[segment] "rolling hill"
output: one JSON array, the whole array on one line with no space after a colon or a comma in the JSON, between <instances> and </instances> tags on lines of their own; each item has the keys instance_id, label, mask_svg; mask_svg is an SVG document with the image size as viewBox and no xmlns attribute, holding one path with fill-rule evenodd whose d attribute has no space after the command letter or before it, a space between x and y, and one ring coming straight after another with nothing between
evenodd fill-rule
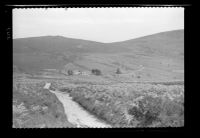
<instances>
[{"instance_id":1,"label":"rolling hill","mask_svg":"<svg viewBox=\"0 0 200 138\"><path fill-rule=\"evenodd\" d=\"M124 73L134 72L138 72L141 76L150 76L156 79L161 77L168 79L183 79L183 73L177 73L177 70L184 70L184 30L175 30L173 31L163 32L138 38L133 39L120 42L108 43L104 43L85 40L62 37L63 36L49 36L35 37L15 39L13 41L13 64L18 70L23 71L27 73L35 73L42 70L47 69L54 69L61 70L65 69L76 68L80 70L91 70L92 68L96 68L100 69L105 73L111 73L115 72L116 68L120 68Z\"/></svg>"}]
</instances>

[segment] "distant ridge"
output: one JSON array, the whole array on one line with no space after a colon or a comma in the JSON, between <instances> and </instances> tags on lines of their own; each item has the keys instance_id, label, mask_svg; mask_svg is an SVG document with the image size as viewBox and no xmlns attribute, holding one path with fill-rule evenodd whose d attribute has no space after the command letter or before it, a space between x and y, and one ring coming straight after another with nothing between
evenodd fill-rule
<instances>
[{"instance_id":1,"label":"distant ridge","mask_svg":"<svg viewBox=\"0 0 200 138\"><path fill-rule=\"evenodd\" d=\"M124 61L130 60L134 62L141 63L140 58L148 57L148 62L152 62L151 60L158 57L158 59L162 57L166 59L173 59L174 61L179 60L183 61L184 51L184 30L175 30L173 31L162 32L142 37L119 42L108 43L104 43L87 40L77 39L60 36L48 36L34 37L14 39L13 42L13 64L17 67L23 70L29 71L31 70L36 71L44 69L60 69L64 68L66 64L71 63L79 67L90 68L86 66L88 66L101 68L102 67L106 70L107 68L111 69L119 64L119 60L122 60L124 65L122 66L127 66L129 68ZM95 54L99 58L94 58Z\"/></svg>"},{"instance_id":2,"label":"distant ridge","mask_svg":"<svg viewBox=\"0 0 200 138\"><path fill-rule=\"evenodd\" d=\"M173 34L175 31L175 33L179 33L184 34L184 29L178 29L176 30L164 31L156 33L143 36L134 38L133 39L129 39L121 41L111 42L105 42L95 41L83 39L68 37L67 37L60 35L54 35L38 36L26 37L20 38L16 38L12 40L28 39L30 38L32 39L37 38L35 39L40 38L48 38L46 39L51 38L58 38L62 39L60 38L69 39L80 41L87 41L101 43L105 44L118 43L132 40L136 39L140 39L144 37L149 37L154 35Z\"/></svg>"},{"instance_id":3,"label":"distant ridge","mask_svg":"<svg viewBox=\"0 0 200 138\"><path fill-rule=\"evenodd\" d=\"M175 30L160 32L156 33L143 36L134 38L133 39L129 39L117 42L110 42L113 43L122 43L127 41L131 41L139 39L144 39L149 37L153 37L151 36L155 37L156 35L159 36L159 35L171 37L175 36L176 37L182 37L183 34L184 36L184 29L177 29L179 30Z\"/></svg>"}]
</instances>

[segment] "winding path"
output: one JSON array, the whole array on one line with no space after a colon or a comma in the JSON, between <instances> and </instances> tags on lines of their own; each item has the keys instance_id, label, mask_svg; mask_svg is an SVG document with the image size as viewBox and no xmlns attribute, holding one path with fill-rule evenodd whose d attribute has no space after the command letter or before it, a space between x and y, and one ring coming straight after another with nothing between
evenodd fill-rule
<instances>
[{"instance_id":1,"label":"winding path","mask_svg":"<svg viewBox=\"0 0 200 138\"><path fill-rule=\"evenodd\" d=\"M96 117L92 115L88 112L82 108L77 103L72 100L72 97L69 96L69 94L60 92L61 91L55 91L49 90L51 83L46 83L44 87L44 89L48 89L50 92L54 93L63 105L64 107L65 113L67 117L69 122L76 125L78 127L84 127L101 128L107 128L112 127L109 125L99 121Z\"/></svg>"}]
</instances>

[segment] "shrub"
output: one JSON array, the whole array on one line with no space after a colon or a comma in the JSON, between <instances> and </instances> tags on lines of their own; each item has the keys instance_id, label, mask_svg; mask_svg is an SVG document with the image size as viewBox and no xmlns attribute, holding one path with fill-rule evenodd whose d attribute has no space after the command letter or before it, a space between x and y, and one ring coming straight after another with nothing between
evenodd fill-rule
<instances>
[{"instance_id":1,"label":"shrub","mask_svg":"<svg viewBox=\"0 0 200 138\"><path fill-rule=\"evenodd\" d=\"M137 120L141 120L143 117L144 116L143 113L140 108L138 108L134 106L135 107L130 108L128 111L128 112L130 115L134 115L134 116Z\"/></svg>"},{"instance_id":2,"label":"shrub","mask_svg":"<svg viewBox=\"0 0 200 138\"><path fill-rule=\"evenodd\" d=\"M72 70L68 70L67 74L69 75L73 75L73 71Z\"/></svg>"},{"instance_id":3,"label":"shrub","mask_svg":"<svg viewBox=\"0 0 200 138\"><path fill-rule=\"evenodd\" d=\"M160 98L155 98L151 96L145 96L142 100L138 101L138 107L135 106L129 109L128 112L130 114L134 116L137 121L140 121L139 126L146 126L150 125L155 121L157 120L159 115L161 111L161 102L162 102Z\"/></svg>"},{"instance_id":4,"label":"shrub","mask_svg":"<svg viewBox=\"0 0 200 138\"><path fill-rule=\"evenodd\" d=\"M97 75L97 76L102 74L100 70L98 69L92 69L91 73L92 71L92 74Z\"/></svg>"},{"instance_id":5,"label":"shrub","mask_svg":"<svg viewBox=\"0 0 200 138\"><path fill-rule=\"evenodd\" d=\"M118 68L117 69L116 74L122 74L121 70Z\"/></svg>"}]
</instances>

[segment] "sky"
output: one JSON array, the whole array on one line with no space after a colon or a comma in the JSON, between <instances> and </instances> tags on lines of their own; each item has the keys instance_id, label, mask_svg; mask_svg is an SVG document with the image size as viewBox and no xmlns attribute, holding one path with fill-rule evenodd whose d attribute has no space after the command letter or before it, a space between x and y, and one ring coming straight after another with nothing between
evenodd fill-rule
<instances>
[{"instance_id":1,"label":"sky","mask_svg":"<svg viewBox=\"0 0 200 138\"><path fill-rule=\"evenodd\" d=\"M62 36L70 38L74 38L108 43L113 42L123 41L143 36L161 32L175 30L180 29L184 29L184 8L66 8L51 8L47 9L13 9L13 38L20 38L40 36Z\"/></svg>"}]
</instances>

